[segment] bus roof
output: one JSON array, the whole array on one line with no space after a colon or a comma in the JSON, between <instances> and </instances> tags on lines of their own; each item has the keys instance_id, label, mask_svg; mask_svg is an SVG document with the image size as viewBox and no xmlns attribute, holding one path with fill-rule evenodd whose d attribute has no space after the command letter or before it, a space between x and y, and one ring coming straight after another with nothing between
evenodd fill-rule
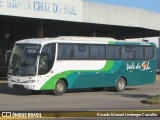
<instances>
[{"instance_id":1,"label":"bus roof","mask_svg":"<svg viewBox=\"0 0 160 120\"><path fill-rule=\"evenodd\" d=\"M113 38L105 37L86 37L70 36L59 36L61 37L51 38L38 38L26 39L15 42L18 43L27 43L40 44L44 44L53 42L57 43L55 42L60 43L91 43L95 44L93 43L98 44L107 44L109 42L122 42L126 43L124 42L131 43L146 43L147 45L148 41L147 43L145 42L134 42L136 41L132 42L133 41L129 42L124 40L117 40Z\"/></svg>"}]
</instances>

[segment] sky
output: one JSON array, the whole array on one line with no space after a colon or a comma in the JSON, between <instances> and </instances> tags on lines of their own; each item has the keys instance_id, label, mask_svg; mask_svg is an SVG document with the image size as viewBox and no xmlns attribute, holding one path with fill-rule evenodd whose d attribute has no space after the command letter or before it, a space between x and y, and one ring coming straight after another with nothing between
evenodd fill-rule
<instances>
[{"instance_id":1,"label":"sky","mask_svg":"<svg viewBox=\"0 0 160 120\"><path fill-rule=\"evenodd\" d=\"M117 5L131 7L136 8L140 8L156 12L160 13L160 0L85 0L88 1L102 3Z\"/></svg>"}]
</instances>

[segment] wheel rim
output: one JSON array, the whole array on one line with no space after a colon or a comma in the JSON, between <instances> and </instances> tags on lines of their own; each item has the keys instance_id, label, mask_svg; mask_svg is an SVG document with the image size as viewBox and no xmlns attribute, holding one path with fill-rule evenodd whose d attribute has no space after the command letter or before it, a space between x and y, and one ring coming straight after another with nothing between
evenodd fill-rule
<instances>
[{"instance_id":1,"label":"wheel rim","mask_svg":"<svg viewBox=\"0 0 160 120\"><path fill-rule=\"evenodd\" d=\"M119 85L118 83L119 87L119 89L122 89L120 90L124 89L125 84L124 83L123 81L119 81Z\"/></svg>"},{"instance_id":2,"label":"wheel rim","mask_svg":"<svg viewBox=\"0 0 160 120\"><path fill-rule=\"evenodd\" d=\"M64 91L64 87L62 83L58 83L57 86L57 91L60 93Z\"/></svg>"}]
</instances>

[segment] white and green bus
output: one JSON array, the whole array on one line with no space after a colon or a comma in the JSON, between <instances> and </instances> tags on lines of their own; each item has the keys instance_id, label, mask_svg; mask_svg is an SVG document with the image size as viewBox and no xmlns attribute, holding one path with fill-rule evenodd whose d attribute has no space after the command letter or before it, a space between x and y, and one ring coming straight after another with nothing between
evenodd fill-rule
<instances>
[{"instance_id":1,"label":"white and green bus","mask_svg":"<svg viewBox=\"0 0 160 120\"><path fill-rule=\"evenodd\" d=\"M19 87L24 88L30 90L34 93L38 93L42 91L52 91L56 95L62 95L67 89L82 88L91 88L94 90L102 90L106 87L114 87L116 91L121 92L125 90L126 86L135 86L140 85L151 84L155 82L156 76L156 53L157 49L154 43L146 42L132 42L118 41L111 38L87 37L63 37L51 38L47 38L39 39L41 38L21 40L16 42L13 48L9 64L8 75L8 86L11 88L15 88Z\"/></svg>"}]
</instances>

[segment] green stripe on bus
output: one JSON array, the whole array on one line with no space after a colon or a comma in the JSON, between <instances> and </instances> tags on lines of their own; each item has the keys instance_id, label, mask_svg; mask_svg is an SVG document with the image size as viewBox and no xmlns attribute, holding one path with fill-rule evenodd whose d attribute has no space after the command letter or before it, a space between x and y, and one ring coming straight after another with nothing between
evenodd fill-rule
<instances>
[{"instance_id":1,"label":"green stripe on bus","mask_svg":"<svg viewBox=\"0 0 160 120\"><path fill-rule=\"evenodd\" d=\"M60 79L63 78L65 78L65 80L68 76L73 74L77 72L87 73L85 74L89 73L96 72L106 72L112 69L114 65L114 61L106 61L106 63L104 67L102 69L98 70L74 70L76 71L72 70L66 71L59 73L55 75L46 82L40 89L41 90L48 90L55 89L56 82ZM72 78L73 80L71 81L75 82L77 78L78 77ZM70 86L72 86L71 84Z\"/></svg>"}]
</instances>

